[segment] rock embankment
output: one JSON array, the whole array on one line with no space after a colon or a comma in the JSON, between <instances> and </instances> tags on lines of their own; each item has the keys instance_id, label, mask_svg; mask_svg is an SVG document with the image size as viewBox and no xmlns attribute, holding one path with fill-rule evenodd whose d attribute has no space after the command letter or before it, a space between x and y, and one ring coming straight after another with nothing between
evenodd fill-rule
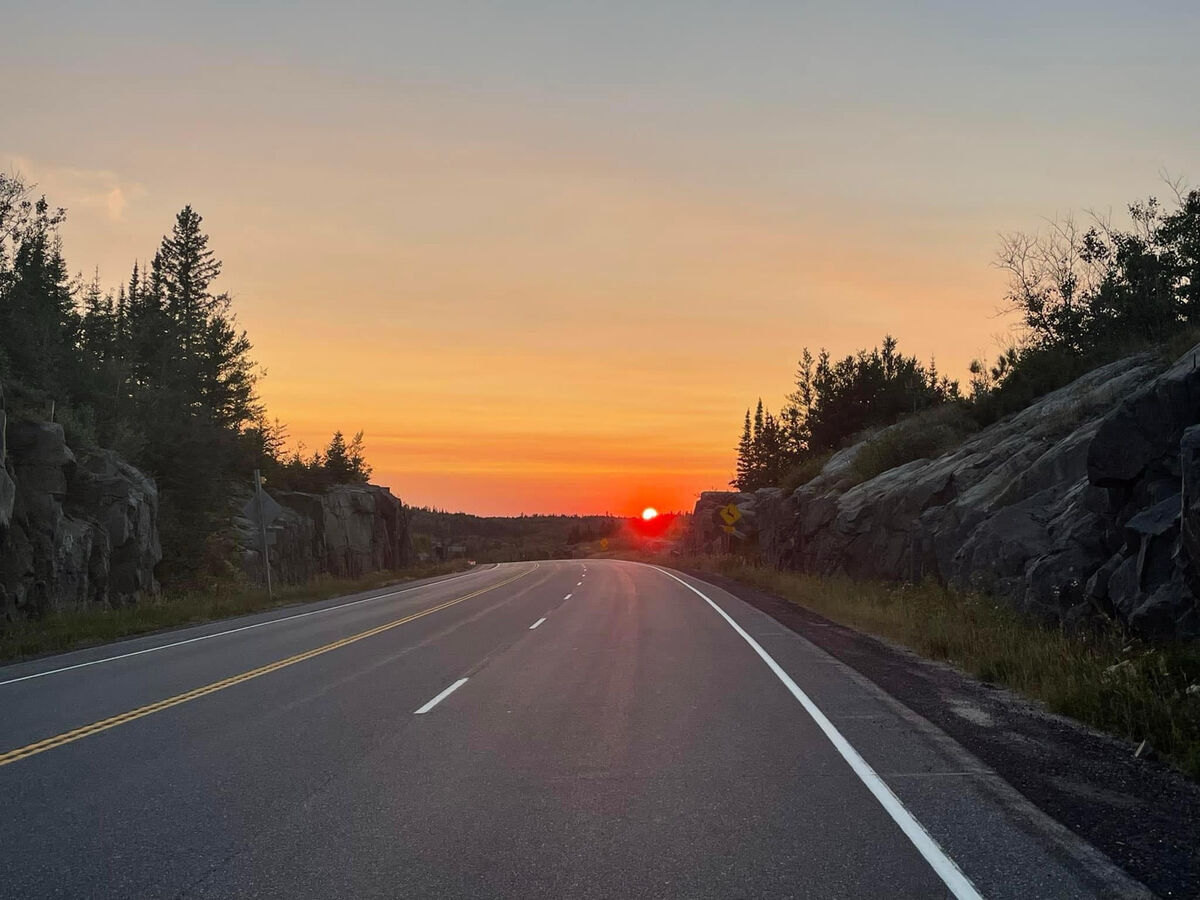
<instances>
[{"instance_id":1,"label":"rock embankment","mask_svg":"<svg viewBox=\"0 0 1200 900\"><path fill-rule=\"evenodd\" d=\"M986 591L1032 613L1071 622L1097 615L1112 616L1143 633L1165 636L1200 635L1200 350L1197 346L1165 371L1151 356L1139 355L1099 368L1018 413L975 434L956 449L934 459L915 460L857 484L850 474L861 443L836 453L818 476L789 495L775 488L748 494L709 491L697 502L690 541L699 549L713 548L725 539L716 510L733 501L743 512L738 527L772 564L805 572L907 580L933 577L958 588Z\"/></svg>"},{"instance_id":2,"label":"rock embankment","mask_svg":"<svg viewBox=\"0 0 1200 900\"><path fill-rule=\"evenodd\" d=\"M107 449L71 449L60 424L12 419L8 414L0 387L0 623L90 606L118 606L135 603L160 593L154 570L162 557L158 530L159 500L155 481ZM344 578L403 567L414 559L407 511L388 488L371 485L337 485L322 494L282 493L275 497L284 510L271 529L271 561L275 579L281 583L303 583L323 573ZM262 576L257 529L240 517L232 522L236 551L243 570L255 581Z\"/></svg>"},{"instance_id":3,"label":"rock embankment","mask_svg":"<svg viewBox=\"0 0 1200 900\"><path fill-rule=\"evenodd\" d=\"M374 485L337 485L322 494L283 492L272 495L284 510L269 532L269 554L273 578L281 583L303 583L322 573L342 577L357 577L371 572L400 568L412 562L413 554L408 512L388 488ZM262 571L258 533L254 524L245 518L234 518L234 531L243 569L249 577L259 578Z\"/></svg>"},{"instance_id":4,"label":"rock embankment","mask_svg":"<svg viewBox=\"0 0 1200 900\"><path fill-rule=\"evenodd\" d=\"M67 446L60 424L8 420L0 392L0 620L6 621L91 605L122 605L137 602L159 591L153 572L161 557L157 528L158 496L154 481L110 451L93 449L76 452Z\"/></svg>"}]
</instances>

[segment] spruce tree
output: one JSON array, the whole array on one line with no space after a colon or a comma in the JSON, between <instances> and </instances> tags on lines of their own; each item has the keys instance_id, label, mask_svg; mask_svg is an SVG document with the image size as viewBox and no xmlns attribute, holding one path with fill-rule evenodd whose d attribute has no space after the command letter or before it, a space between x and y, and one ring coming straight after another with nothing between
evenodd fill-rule
<instances>
[{"instance_id":1,"label":"spruce tree","mask_svg":"<svg viewBox=\"0 0 1200 900\"><path fill-rule=\"evenodd\" d=\"M731 485L742 491L748 490L751 484L752 474L753 441L751 427L751 415L748 408L745 414L743 431L737 447L736 473Z\"/></svg>"}]
</instances>

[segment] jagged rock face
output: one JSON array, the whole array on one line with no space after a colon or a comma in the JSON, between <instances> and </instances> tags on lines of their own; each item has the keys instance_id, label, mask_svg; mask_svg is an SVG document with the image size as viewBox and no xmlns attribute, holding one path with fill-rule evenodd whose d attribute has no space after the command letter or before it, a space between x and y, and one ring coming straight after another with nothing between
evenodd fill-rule
<instances>
[{"instance_id":1,"label":"jagged rock face","mask_svg":"<svg viewBox=\"0 0 1200 900\"><path fill-rule=\"evenodd\" d=\"M67 511L96 520L107 537L109 550L108 598L114 605L134 602L159 591L153 572L162 555L157 526L157 489L153 480L109 450L92 449L79 452L67 500Z\"/></svg>"},{"instance_id":2,"label":"jagged rock face","mask_svg":"<svg viewBox=\"0 0 1200 900\"><path fill-rule=\"evenodd\" d=\"M87 450L77 456L66 444L61 426L53 423L8 422L4 475L0 482L0 609L5 620L91 605L123 605L158 592L153 570L161 557L157 531L157 492L153 481L109 451Z\"/></svg>"},{"instance_id":3,"label":"jagged rock face","mask_svg":"<svg viewBox=\"0 0 1200 900\"><path fill-rule=\"evenodd\" d=\"M818 476L789 497L763 490L753 496L755 537L763 554L774 564L820 574L891 579L934 577L959 588L981 590L1005 598L1024 611L1074 622L1098 613L1112 615L1144 634L1187 635L1200 633L1196 602L1200 581L1200 427L1200 375L1195 364L1200 346L1165 371L1149 356L1136 356L1099 368L967 440L957 449L938 458L913 461L855 486L846 475L861 444L837 453ZM702 494L695 520L705 511L733 495Z\"/></svg>"},{"instance_id":4,"label":"jagged rock face","mask_svg":"<svg viewBox=\"0 0 1200 900\"><path fill-rule=\"evenodd\" d=\"M411 562L413 557L407 511L388 488L371 485L338 485L321 495L287 491L273 496L285 510L271 528L270 558L273 578L282 583L303 583L318 574L328 574L340 577L356 577L372 572L401 568ZM260 541L251 522L239 518L234 520L236 540L242 549L243 568L250 577L261 577L262 565L258 549Z\"/></svg>"},{"instance_id":5,"label":"jagged rock face","mask_svg":"<svg viewBox=\"0 0 1200 900\"><path fill-rule=\"evenodd\" d=\"M358 576L368 572L397 568L411 560L411 547L407 515L398 499L391 494L389 489L372 485L340 485L331 489L323 496L326 569L332 574L340 576Z\"/></svg>"}]
</instances>

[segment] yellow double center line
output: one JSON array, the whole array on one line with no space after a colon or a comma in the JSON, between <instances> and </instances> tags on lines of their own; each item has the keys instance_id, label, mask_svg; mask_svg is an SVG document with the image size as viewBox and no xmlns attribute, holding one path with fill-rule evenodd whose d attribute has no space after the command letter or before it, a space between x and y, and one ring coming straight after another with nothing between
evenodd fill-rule
<instances>
[{"instance_id":1,"label":"yellow double center line","mask_svg":"<svg viewBox=\"0 0 1200 900\"><path fill-rule=\"evenodd\" d=\"M145 706L80 727L4 753L0 755L0 766L4 766L152 714L225 689L379 634L499 588L527 575L537 568L536 564L532 567L508 579L430 608L249 671L167 698Z\"/></svg>"}]
</instances>

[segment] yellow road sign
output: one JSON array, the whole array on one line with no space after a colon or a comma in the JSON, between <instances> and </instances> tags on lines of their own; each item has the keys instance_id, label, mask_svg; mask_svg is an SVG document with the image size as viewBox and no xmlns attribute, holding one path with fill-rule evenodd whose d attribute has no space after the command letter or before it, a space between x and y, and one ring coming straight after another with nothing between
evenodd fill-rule
<instances>
[{"instance_id":1,"label":"yellow road sign","mask_svg":"<svg viewBox=\"0 0 1200 900\"><path fill-rule=\"evenodd\" d=\"M607 538L603 538L600 542L601 549L605 551L609 549L609 542Z\"/></svg>"},{"instance_id":2,"label":"yellow road sign","mask_svg":"<svg viewBox=\"0 0 1200 900\"><path fill-rule=\"evenodd\" d=\"M724 522L728 530L732 528L743 516L740 510L735 504L731 503L719 510L720 517Z\"/></svg>"}]
</instances>

